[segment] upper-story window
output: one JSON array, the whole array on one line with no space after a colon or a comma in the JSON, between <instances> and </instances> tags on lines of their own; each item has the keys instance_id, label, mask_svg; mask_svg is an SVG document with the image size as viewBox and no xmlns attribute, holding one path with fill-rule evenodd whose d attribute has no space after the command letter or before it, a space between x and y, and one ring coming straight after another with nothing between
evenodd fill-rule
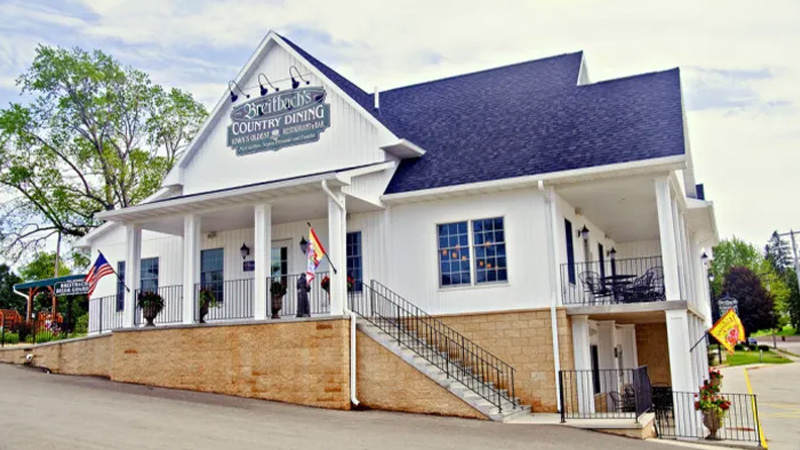
<instances>
[{"instance_id":1,"label":"upper-story window","mask_svg":"<svg viewBox=\"0 0 800 450\"><path fill-rule=\"evenodd\" d=\"M569 220L565 219L564 224L566 243L567 271L569 284L576 284L576 271L574 253L574 248L572 223Z\"/></svg>"},{"instance_id":2,"label":"upper-story window","mask_svg":"<svg viewBox=\"0 0 800 450\"><path fill-rule=\"evenodd\" d=\"M490 218L477 220L457 222L438 225L438 252L440 283L441 287L499 282L504 282L508 280L504 222L503 218Z\"/></svg>"}]
</instances>

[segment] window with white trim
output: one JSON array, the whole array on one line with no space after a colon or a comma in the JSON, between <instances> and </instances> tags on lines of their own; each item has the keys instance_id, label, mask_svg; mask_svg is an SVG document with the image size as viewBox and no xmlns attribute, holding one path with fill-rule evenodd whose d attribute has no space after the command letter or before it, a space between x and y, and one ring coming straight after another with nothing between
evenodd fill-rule
<instances>
[{"instance_id":1,"label":"window with white trim","mask_svg":"<svg viewBox=\"0 0 800 450\"><path fill-rule=\"evenodd\" d=\"M508 278L504 223L504 218L492 218L441 224L437 226L438 236L438 256L441 287L480 284L499 282L506 282Z\"/></svg>"}]
</instances>

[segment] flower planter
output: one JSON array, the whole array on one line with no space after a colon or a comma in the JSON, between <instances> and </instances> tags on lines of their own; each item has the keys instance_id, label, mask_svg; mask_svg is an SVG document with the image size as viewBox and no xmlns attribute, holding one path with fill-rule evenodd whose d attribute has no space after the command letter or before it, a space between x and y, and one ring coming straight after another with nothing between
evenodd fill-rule
<instances>
[{"instance_id":1,"label":"flower planter","mask_svg":"<svg viewBox=\"0 0 800 450\"><path fill-rule=\"evenodd\" d=\"M146 305L142 308L144 318L147 322L145 326L155 326L154 321L162 309L158 305L150 304Z\"/></svg>"},{"instance_id":2,"label":"flower planter","mask_svg":"<svg viewBox=\"0 0 800 450\"><path fill-rule=\"evenodd\" d=\"M272 295L272 312L271 319L280 319L279 313L282 308L283 304L283 299L284 295Z\"/></svg>"},{"instance_id":3,"label":"flower planter","mask_svg":"<svg viewBox=\"0 0 800 450\"><path fill-rule=\"evenodd\" d=\"M721 410L710 410L706 411L703 411L703 425L708 429L710 434L705 438L708 440L721 440L717 435L718 430L722 428L722 424L724 416L724 412Z\"/></svg>"},{"instance_id":4,"label":"flower planter","mask_svg":"<svg viewBox=\"0 0 800 450\"><path fill-rule=\"evenodd\" d=\"M209 307L207 303L205 303L200 305L199 312L200 316L199 321L199 323L206 323L205 321L205 317L206 317L209 311Z\"/></svg>"}]
</instances>

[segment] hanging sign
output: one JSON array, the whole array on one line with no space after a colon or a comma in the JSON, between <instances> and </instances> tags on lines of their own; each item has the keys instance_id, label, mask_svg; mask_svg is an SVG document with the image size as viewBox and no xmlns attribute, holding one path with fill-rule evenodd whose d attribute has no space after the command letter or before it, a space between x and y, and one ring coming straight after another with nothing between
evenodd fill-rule
<instances>
[{"instance_id":1,"label":"hanging sign","mask_svg":"<svg viewBox=\"0 0 800 450\"><path fill-rule=\"evenodd\" d=\"M717 300L719 311L720 317L732 309L737 314L739 313L738 308L738 300L732 297L727 296Z\"/></svg>"},{"instance_id":2,"label":"hanging sign","mask_svg":"<svg viewBox=\"0 0 800 450\"><path fill-rule=\"evenodd\" d=\"M325 103L326 93L323 87L305 87L283 92L278 92L260 97L234 107L231 113L231 124L228 128L227 145L235 150L238 156L267 151L276 151L284 147L318 141L321 133L330 126L330 105Z\"/></svg>"},{"instance_id":3,"label":"hanging sign","mask_svg":"<svg viewBox=\"0 0 800 450\"><path fill-rule=\"evenodd\" d=\"M56 283L54 288L56 297L57 296L86 295L89 291L89 285L85 281L81 279L76 280L64 281Z\"/></svg>"}]
</instances>

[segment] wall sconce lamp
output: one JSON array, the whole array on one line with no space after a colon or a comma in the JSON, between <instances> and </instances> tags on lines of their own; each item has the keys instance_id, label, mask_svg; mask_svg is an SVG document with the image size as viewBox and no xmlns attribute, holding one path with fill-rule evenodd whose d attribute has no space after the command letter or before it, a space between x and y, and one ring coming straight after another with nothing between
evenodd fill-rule
<instances>
[{"instance_id":1,"label":"wall sconce lamp","mask_svg":"<svg viewBox=\"0 0 800 450\"><path fill-rule=\"evenodd\" d=\"M303 254L306 254L308 250L308 246L309 244L305 237L302 237L299 243L300 248Z\"/></svg>"},{"instance_id":2,"label":"wall sconce lamp","mask_svg":"<svg viewBox=\"0 0 800 450\"><path fill-rule=\"evenodd\" d=\"M703 252L703 253L701 256L701 262L705 265L707 265L709 262L709 255L708 257L707 253Z\"/></svg>"},{"instance_id":3,"label":"wall sconce lamp","mask_svg":"<svg viewBox=\"0 0 800 450\"><path fill-rule=\"evenodd\" d=\"M590 232L590 231L585 225L578 231L577 235L578 237L582 237L584 240L588 240Z\"/></svg>"},{"instance_id":4,"label":"wall sconce lamp","mask_svg":"<svg viewBox=\"0 0 800 450\"><path fill-rule=\"evenodd\" d=\"M608 256L609 256L611 260L615 260L617 252L613 246L609 252L608 251Z\"/></svg>"},{"instance_id":5,"label":"wall sconce lamp","mask_svg":"<svg viewBox=\"0 0 800 450\"><path fill-rule=\"evenodd\" d=\"M292 74L292 70L293 68L295 72L298 77L305 82L306 85L310 84L310 81L306 80L302 75L299 70L296 66L292 65L289 69L289 73L291 80L292 85L292 89L297 89L295 88L299 87L300 83Z\"/></svg>"},{"instance_id":6,"label":"wall sconce lamp","mask_svg":"<svg viewBox=\"0 0 800 450\"><path fill-rule=\"evenodd\" d=\"M250 253L250 248L246 246L247 245L243 242L241 249L240 247L240 252L243 259L243 260L247 258L247 257Z\"/></svg>"},{"instance_id":7,"label":"wall sconce lamp","mask_svg":"<svg viewBox=\"0 0 800 450\"><path fill-rule=\"evenodd\" d=\"M230 98L232 103L236 102L237 101L239 97L234 91L231 85L238 89L241 94L245 95L245 97L249 99L250 95L249 94L245 94L242 89L235 80L231 80L228 85L230 93Z\"/></svg>"},{"instance_id":8,"label":"wall sconce lamp","mask_svg":"<svg viewBox=\"0 0 800 450\"><path fill-rule=\"evenodd\" d=\"M267 84L277 92L279 92L279 88L276 87L271 83L266 75L262 73L259 73L258 78L260 89L260 95L263 96L267 94L268 92L268 88L264 86L264 85L261 81L262 76L263 77Z\"/></svg>"}]
</instances>

